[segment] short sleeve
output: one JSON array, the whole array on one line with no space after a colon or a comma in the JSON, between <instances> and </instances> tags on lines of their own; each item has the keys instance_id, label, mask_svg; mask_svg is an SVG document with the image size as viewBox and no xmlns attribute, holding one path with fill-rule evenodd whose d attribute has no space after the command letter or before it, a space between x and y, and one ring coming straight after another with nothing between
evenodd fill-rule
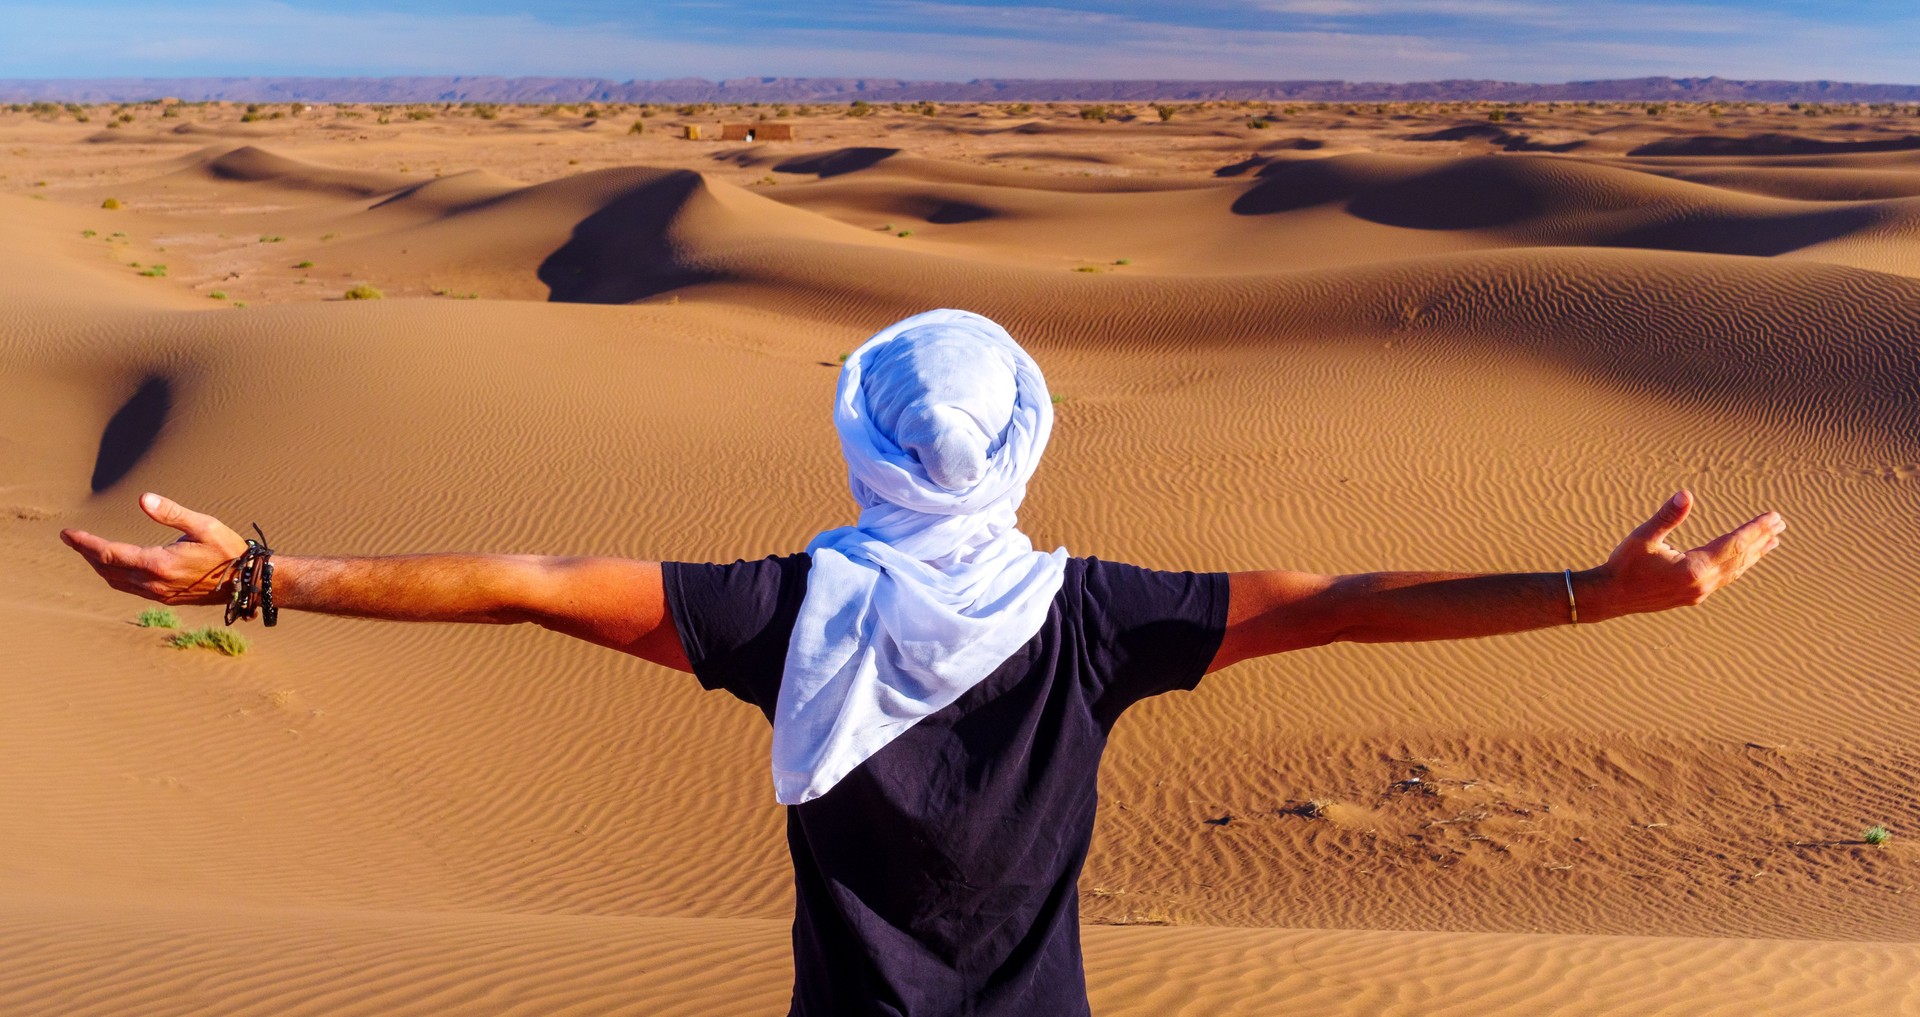
<instances>
[{"instance_id":1,"label":"short sleeve","mask_svg":"<svg viewBox=\"0 0 1920 1017\"><path fill-rule=\"evenodd\" d=\"M723 689L760 708L770 719L775 708L791 632L804 596L810 559L805 553L729 564L663 563L662 572L667 605L696 678L709 690Z\"/></svg>"},{"instance_id":2,"label":"short sleeve","mask_svg":"<svg viewBox=\"0 0 1920 1017\"><path fill-rule=\"evenodd\" d=\"M1109 729L1126 708L1142 699L1168 691L1193 689L1208 670L1225 634L1229 595L1227 574L1159 571L1089 558L1086 563L1081 601L1082 629L1091 672L1103 683L1094 701L1098 720Z\"/></svg>"}]
</instances>

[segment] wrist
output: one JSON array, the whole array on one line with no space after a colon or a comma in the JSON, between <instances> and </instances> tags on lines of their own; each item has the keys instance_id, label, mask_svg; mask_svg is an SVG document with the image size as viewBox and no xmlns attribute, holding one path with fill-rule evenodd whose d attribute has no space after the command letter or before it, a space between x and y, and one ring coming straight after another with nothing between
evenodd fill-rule
<instances>
[{"instance_id":1,"label":"wrist","mask_svg":"<svg viewBox=\"0 0 1920 1017\"><path fill-rule=\"evenodd\" d=\"M1617 595L1617 582L1609 569L1603 565L1585 570L1576 570L1571 573L1573 596L1580 624L1596 623L1619 617L1629 612L1622 609L1620 599Z\"/></svg>"}]
</instances>

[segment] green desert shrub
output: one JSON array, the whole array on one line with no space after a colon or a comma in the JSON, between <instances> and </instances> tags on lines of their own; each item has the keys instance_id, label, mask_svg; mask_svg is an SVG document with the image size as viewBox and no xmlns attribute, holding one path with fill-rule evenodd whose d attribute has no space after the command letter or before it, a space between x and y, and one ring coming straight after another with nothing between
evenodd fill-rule
<instances>
[{"instance_id":1,"label":"green desert shrub","mask_svg":"<svg viewBox=\"0 0 1920 1017\"><path fill-rule=\"evenodd\" d=\"M1154 109L1160 121L1165 122L1170 121L1174 116L1176 111L1174 107L1167 105L1156 105Z\"/></svg>"},{"instance_id":2,"label":"green desert shrub","mask_svg":"<svg viewBox=\"0 0 1920 1017\"><path fill-rule=\"evenodd\" d=\"M315 266L311 260L303 260L303 261L296 263L293 267L297 269L309 269Z\"/></svg>"},{"instance_id":3,"label":"green desert shrub","mask_svg":"<svg viewBox=\"0 0 1920 1017\"><path fill-rule=\"evenodd\" d=\"M1891 832L1884 825L1876 825L1863 832L1863 839L1868 845L1881 846L1891 839Z\"/></svg>"},{"instance_id":4,"label":"green desert shrub","mask_svg":"<svg viewBox=\"0 0 1920 1017\"><path fill-rule=\"evenodd\" d=\"M209 298L223 301L227 299L227 295L224 291L216 290L208 293Z\"/></svg>"},{"instance_id":5,"label":"green desert shrub","mask_svg":"<svg viewBox=\"0 0 1920 1017\"><path fill-rule=\"evenodd\" d=\"M115 197L108 197L102 203L100 207L107 210L118 210L123 208L123 204Z\"/></svg>"},{"instance_id":6,"label":"green desert shrub","mask_svg":"<svg viewBox=\"0 0 1920 1017\"><path fill-rule=\"evenodd\" d=\"M179 649L199 648L213 650L228 656L237 656L246 652L249 647L247 640L237 633L225 628L202 627L178 633L169 640L170 645Z\"/></svg>"},{"instance_id":7,"label":"green desert shrub","mask_svg":"<svg viewBox=\"0 0 1920 1017\"><path fill-rule=\"evenodd\" d=\"M870 115L874 112L874 107L865 100L855 100L850 103L845 115L851 117L862 117Z\"/></svg>"},{"instance_id":8,"label":"green desert shrub","mask_svg":"<svg viewBox=\"0 0 1920 1017\"><path fill-rule=\"evenodd\" d=\"M176 614L171 608L162 607L144 609L136 619L136 624L141 627L155 627L171 629L179 629L179 620Z\"/></svg>"},{"instance_id":9,"label":"green desert shrub","mask_svg":"<svg viewBox=\"0 0 1920 1017\"><path fill-rule=\"evenodd\" d=\"M627 133L631 135L639 135L644 133L644 122L641 120L635 120L631 125Z\"/></svg>"},{"instance_id":10,"label":"green desert shrub","mask_svg":"<svg viewBox=\"0 0 1920 1017\"><path fill-rule=\"evenodd\" d=\"M1103 105L1082 107L1079 112L1080 119L1104 123L1109 119L1111 112L1109 108Z\"/></svg>"},{"instance_id":11,"label":"green desert shrub","mask_svg":"<svg viewBox=\"0 0 1920 1017\"><path fill-rule=\"evenodd\" d=\"M375 300L384 298L383 292L373 286L365 284L358 284L345 291L343 299L352 300Z\"/></svg>"}]
</instances>

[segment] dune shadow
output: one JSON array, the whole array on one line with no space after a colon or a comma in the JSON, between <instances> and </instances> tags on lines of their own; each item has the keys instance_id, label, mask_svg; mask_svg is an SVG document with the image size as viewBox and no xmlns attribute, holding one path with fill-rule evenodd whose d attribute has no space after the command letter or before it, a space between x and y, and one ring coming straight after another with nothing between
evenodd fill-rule
<instances>
[{"instance_id":1,"label":"dune shadow","mask_svg":"<svg viewBox=\"0 0 1920 1017\"><path fill-rule=\"evenodd\" d=\"M1521 222L1545 211L1541 193L1510 180L1489 179L1483 167L1467 165L1447 168L1365 192L1354 199L1347 208L1355 216L1386 225L1423 230L1446 231L1494 228Z\"/></svg>"},{"instance_id":2,"label":"dune shadow","mask_svg":"<svg viewBox=\"0 0 1920 1017\"><path fill-rule=\"evenodd\" d=\"M1879 213L1873 208L1843 207L1799 215L1746 219L1679 220L1657 223L1618 234L1605 241L1611 246L1745 256L1772 257L1839 238L1874 226Z\"/></svg>"},{"instance_id":3,"label":"dune shadow","mask_svg":"<svg viewBox=\"0 0 1920 1017\"><path fill-rule=\"evenodd\" d=\"M1276 162L1262 166L1255 175L1261 181L1239 196L1230 206L1233 213L1243 215L1261 215L1292 211L1352 198L1368 184L1367 180L1330 160L1316 159L1309 161Z\"/></svg>"},{"instance_id":4,"label":"dune shadow","mask_svg":"<svg viewBox=\"0 0 1920 1017\"><path fill-rule=\"evenodd\" d=\"M1475 123L1462 125L1421 133L1404 136L1404 140L1420 142L1450 142L1476 140L1483 140L1496 143L1502 143L1514 136L1512 133L1491 123Z\"/></svg>"},{"instance_id":5,"label":"dune shadow","mask_svg":"<svg viewBox=\"0 0 1920 1017\"><path fill-rule=\"evenodd\" d=\"M129 398L111 417L103 430L90 483L92 492L99 493L119 483L152 448L168 419L173 403L172 384L167 378L150 375L144 379Z\"/></svg>"},{"instance_id":6,"label":"dune shadow","mask_svg":"<svg viewBox=\"0 0 1920 1017\"><path fill-rule=\"evenodd\" d=\"M1440 231L1494 228L1521 222L1544 211L1546 195L1520 175L1505 171L1496 157L1466 161L1409 176L1341 164L1334 160L1276 163L1258 171L1260 182L1237 198L1230 208L1237 214L1256 215L1289 211L1345 200L1347 211L1356 217L1389 226Z\"/></svg>"},{"instance_id":7,"label":"dune shadow","mask_svg":"<svg viewBox=\"0 0 1920 1017\"><path fill-rule=\"evenodd\" d=\"M773 168L776 172L814 174L823 178L847 174L867 169L899 153L898 148L862 146L845 148L795 157L776 164Z\"/></svg>"},{"instance_id":8,"label":"dune shadow","mask_svg":"<svg viewBox=\"0 0 1920 1017\"><path fill-rule=\"evenodd\" d=\"M568 241L546 258L537 269L537 277L549 287L550 302L623 304L713 279L716 275L683 265L670 234L676 220L689 200L705 186L700 174L678 170L624 192L577 223Z\"/></svg>"},{"instance_id":9,"label":"dune shadow","mask_svg":"<svg viewBox=\"0 0 1920 1017\"><path fill-rule=\"evenodd\" d=\"M973 203L955 200L949 200L942 203L926 215L926 221L935 224L956 224L979 221L993 217L994 213L991 209Z\"/></svg>"},{"instance_id":10,"label":"dune shadow","mask_svg":"<svg viewBox=\"0 0 1920 1017\"><path fill-rule=\"evenodd\" d=\"M1908 135L1898 138L1863 141L1831 141L1778 133L1763 133L1737 137L1712 135L1669 138L1638 146L1626 153L1631 156L1726 156L1819 155L1890 152L1920 150L1920 135Z\"/></svg>"},{"instance_id":11,"label":"dune shadow","mask_svg":"<svg viewBox=\"0 0 1920 1017\"><path fill-rule=\"evenodd\" d=\"M1405 135L1404 140L1420 142L1440 142L1485 141L1509 152L1567 153L1585 147L1589 142L1579 139L1553 143L1537 141L1529 134L1499 127L1491 123L1474 123L1417 134Z\"/></svg>"}]
</instances>

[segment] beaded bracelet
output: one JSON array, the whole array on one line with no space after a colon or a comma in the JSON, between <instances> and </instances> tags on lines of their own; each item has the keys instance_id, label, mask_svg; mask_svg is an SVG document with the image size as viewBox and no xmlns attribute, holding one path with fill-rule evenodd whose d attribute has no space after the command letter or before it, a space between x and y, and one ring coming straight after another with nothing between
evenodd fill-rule
<instances>
[{"instance_id":1,"label":"beaded bracelet","mask_svg":"<svg viewBox=\"0 0 1920 1017\"><path fill-rule=\"evenodd\" d=\"M271 556L274 552L258 525L254 522L253 527L259 539L246 538L246 550L230 565L233 588L225 613L225 624L230 626L237 620L252 620L258 610L263 616L264 625L271 627L277 623L277 609L273 602L271 586L273 571Z\"/></svg>"}]
</instances>

